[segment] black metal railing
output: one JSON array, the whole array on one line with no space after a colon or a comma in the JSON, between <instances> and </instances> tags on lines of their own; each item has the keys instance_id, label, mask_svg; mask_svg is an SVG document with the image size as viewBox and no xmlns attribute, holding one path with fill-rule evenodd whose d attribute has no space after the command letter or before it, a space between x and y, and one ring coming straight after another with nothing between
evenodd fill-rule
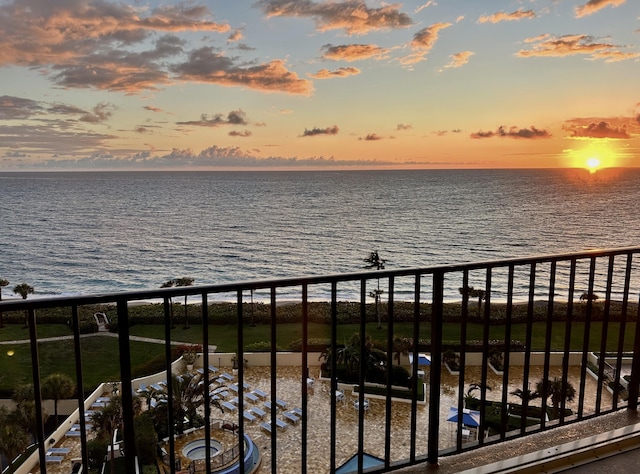
<instances>
[{"instance_id":1,"label":"black metal railing","mask_svg":"<svg viewBox=\"0 0 640 474\"><path fill-rule=\"evenodd\" d=\"M636 324L639 308L640 283L639 248L626 248L453 265L262 281L97 295L1 301L0 312L26 311L28 317L37 421L43 418L37 311L52 308L67 308L73 331L76 385L85 389L78 310L86 305L115 305L117 313L125 461L128 472L135 472L134 391L125 389L132 379L130 341L130 302L156 300L163 302L165 341L171 341L171 298L192 296L200 299L203 348L217 340L210 332L209 302L231 297L236 304L237 358L244 360L248 294L261 294L269 306L271 401L275 407L278 389L277 344L281 293L289 304L297 292L301 337L299 396L302 414L296 467L279 465L281 446L287 443L286 435L276 432L278 413L274 408L268 418L273 430L267 450L272 454L262 468L275 472L335 472L344 458L342 409L337 398L340 380L332 375L327 382L330 406L328 424L329 448L320 465L310 463L310 440L319 427L308 416L314 408L308 386L310 307L318 294L328 295L328 351L335 356L327 359L326 373L340 373L338 329L342 322L356 323L359 338L355 400L359 407L351 427L358 472L369 466L366 453L372 449L367 439L371 431L366 410L368 359L364 356L371 348L367 333L373 331L372 308L368 288L383 288L384 328L373 334L387 354L379 363L392 373L397 332L409 333L411 355L416 362L422 352L430 354L425 406L418 398L421 371L417 363L410 366L409 412L398 427L391 377L386 378L386 389L378 406L384 413L384 445L373 447L378 464L371 472L383 472L422 462L437 463L440 456L468 450L622 409L637 410L640 375L640 325ZM237 436L242 440L252 429L243 417L245 368L241 362L238 368ZM469 410L480 413L479 427L464 421L462 415L450 424L450 434L442 425L447 402L459 414ZM83 466L88 469L84 390L77 390ZM168 455L171 472L176 472L175 420L172 409L167 411L169 435ZM37 426L40 472L46 472L47 437L41 422ZM237 472L250 472L245 455L249 445L240 442ZM169 406L174 406L171 367L167 361L166 380ZM359 310L347 318L341 303L350 299ZM204 423L205 452L210 453L211 425ZM209 351L204 349L202 365L206 369L212 362ZM210 373L204 369L203 383L207 387L214 382ZM211 405L204 403L204 420L211 420ZM627 379L620 383L627 359L630 365ZM166 361L172 360L171 346L165 342ZM211 471L211 460L205 459L205 468ZM471 441L466 438L470 430L476 433ZM616 373L616 379L607 381L609 373ZM538 407L531 402L538 394ZM480 399L471 394L477 389ZM457 371L448 372L455 363Z\"/></svg>"}]
</instances>

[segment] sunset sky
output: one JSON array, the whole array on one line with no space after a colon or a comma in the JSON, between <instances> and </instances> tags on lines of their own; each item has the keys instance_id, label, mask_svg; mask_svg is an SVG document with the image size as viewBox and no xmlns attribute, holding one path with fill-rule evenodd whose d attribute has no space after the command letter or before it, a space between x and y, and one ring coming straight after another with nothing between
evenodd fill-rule
<instances>
[{"instance_id":1,"label":"sunset sky","mask_svg":"<svg viewBox=\"0 0 640 474\"><path fill-rule=\"evenodd\" d=\"M0 0L0 170L310 169L363 168L515 168L584 167L589 159L592 166L640 166L640 0L427 0L392 3L375 0L299 0L217 1Z\"/></svg>"}]
</instances>

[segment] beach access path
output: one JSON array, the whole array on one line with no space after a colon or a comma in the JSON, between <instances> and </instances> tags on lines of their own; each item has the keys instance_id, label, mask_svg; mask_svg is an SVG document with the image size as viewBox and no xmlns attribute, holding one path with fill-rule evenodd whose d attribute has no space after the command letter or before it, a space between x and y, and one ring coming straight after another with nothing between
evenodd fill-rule
<instances>
[{"instance_id":1,"label":"beach access path","mask_svg":"<svg viewBox=\"0 0 640 474\"><path fill-rule=\"evenodd\" d=\"M161 344L165 345L165 340L138 336L129 336L129 340L134 341ZM102 332L95 332L97 333L81 334L80 338L94 337L97 336L111 337L118 338L118 333ZM37 342L49 342L73 339L74 335L68 335L64 336L59 336L43 338L39 338ZM0 341L0 345L30 344L31 340L27 339L19 340ZM176 346L179 345L192 345L192 343L175 341L170 341L170 345ZM209 353L216 352L217 346L215 345L209 345Z\"/></svg>"}]
</instances>

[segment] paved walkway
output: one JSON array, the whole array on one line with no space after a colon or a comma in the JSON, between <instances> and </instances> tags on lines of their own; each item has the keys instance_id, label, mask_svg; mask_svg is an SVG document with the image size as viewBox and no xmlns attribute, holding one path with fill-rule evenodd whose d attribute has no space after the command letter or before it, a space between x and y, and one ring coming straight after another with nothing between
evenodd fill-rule
<instances>
[{"instance_id":1,"label":"paved walkway","mask_svg":"<svg viewBox=\"0 0 640 474\"><path fill-rule=\"evenodd\" d=\"M136 336L129 336L129 340L135 341L160 344L165 345L165 339L158 339ZM69 335L65 336L61 336L42 338L38 338L38 342L49 342L73 339L73 335ZM97 336L113 337L117 338L119 334L108 332L95 332L97 333L81 334L80 338L92 337ZM30 339L25 339L21 340L0 341L0 345L30 344ZM194 343L188 342L170 341L170 345L190 345ZM214 345L209 345L209 353L215 352L218 347Z\"/></svg>"}]
</instances>

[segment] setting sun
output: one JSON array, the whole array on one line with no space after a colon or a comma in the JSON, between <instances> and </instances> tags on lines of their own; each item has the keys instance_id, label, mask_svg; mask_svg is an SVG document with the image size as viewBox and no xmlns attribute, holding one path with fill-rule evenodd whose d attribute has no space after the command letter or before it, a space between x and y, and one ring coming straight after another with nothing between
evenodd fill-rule
<instances>
[{"instance_id":1,"label":"setting sun","mask_svg":"<svg viewBox=\"0 0 640 474\"><path fill-rule=\"evenodd\" d=\"M595 173L601 165L601 160L597 157L591 157L589 158L588 158L586 163L587 167L591 173Z\"/></svg>"}]
</instances>

